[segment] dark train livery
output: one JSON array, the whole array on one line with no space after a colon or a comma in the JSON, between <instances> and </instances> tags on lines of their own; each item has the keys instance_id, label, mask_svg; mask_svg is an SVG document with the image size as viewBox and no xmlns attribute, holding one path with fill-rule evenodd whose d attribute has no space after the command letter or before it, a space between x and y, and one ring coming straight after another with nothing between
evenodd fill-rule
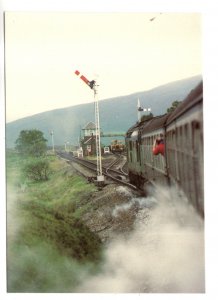
<instances>
[{"instance_id":1,"label":"dark train livery","mask_svg":"<svg viewBox=\"0 0 218 300\"><path fill-rule=\"evenodd\" d=\"M128 130L126 136L126 144L128 165L130 182L141 188L146 189L146 184L173 184L177 186L179 190L183 192L192 204L203 217L204 213L203 153L203 84L202 82L194 89L193 89L180 105L171 113L156 117L146 121L139 122ZM165 154L153 155L152 149L154 141L161 133L164 136Z\"/></svg>"},{"instance_id":2,"label":"dark train livery","mask_svg":"<svg viewBox=\"0 0 218 300\"><path fill-rule=\"evenodd\" d=\"M124 142L121 140L113 140L111 143L111 152L116 153L120 153L124 151L125 147Z\"/></svg>"}]
</instances>

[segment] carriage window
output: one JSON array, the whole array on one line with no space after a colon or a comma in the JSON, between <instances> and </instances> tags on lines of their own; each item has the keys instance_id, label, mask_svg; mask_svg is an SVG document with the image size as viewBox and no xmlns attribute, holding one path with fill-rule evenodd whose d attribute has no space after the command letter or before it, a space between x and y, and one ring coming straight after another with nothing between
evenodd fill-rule
<instances>
[{"instance_id":1,"label":"carriage window","mask_svg":"<svg viewBox=\"0 0 218 300\"><path fill-rule=\"evenodd\" d=\"M200 123L198 121L194 121L193 123L192 121L192 128L195 129L200 129Z\"/></svg>"}]
</instances>

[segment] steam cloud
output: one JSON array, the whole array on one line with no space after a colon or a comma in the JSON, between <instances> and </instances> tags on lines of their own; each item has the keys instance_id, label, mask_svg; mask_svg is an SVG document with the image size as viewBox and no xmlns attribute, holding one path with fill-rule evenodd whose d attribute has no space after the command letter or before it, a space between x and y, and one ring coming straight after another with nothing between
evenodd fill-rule
<instances>
[{"instance_id":1,"label":"steam cloud","mask_svg":"<svg viewBox=\"0 0 218 300\"><path fill-rule=\"evenodd\" d=\"M138 214L134 232L128 239L118 240L110 244L106 251L106 259L101 273L94 277L85 279L83 285L79 287L78 292L92 292L96 293L100 292L105 293L109 292L116 293L140 292L151 293L203 293L205 290L204 276L205 272L204 267L204 227L203 222L191 207L172 190L166 190L160 187L154 197L137 199L133 199L129 204L116 207L112 213L115 218L120 211L129 209L138 202L138 204L141 209Z\"/></svg>"},{"instance_id":2,"label":"steam cloud","mask_svg":"<svg viewBox=\"0 0 218 300\"><path fill-rule=\"evenodd\" d=\"M105 254L105 261L99 273L94 275L87 269L66 258L60 256L47 246L39 245L31 252L22 248L15 268L18 272L11 272L9 284L20 283L20 274L28 269L30 262L34 269L35 279L43 283L41 292L56 292L121 293L205 293L204 241L204 225L203 221L188 204L175 191L159 188L152 197L142 198L131 198L129 203L115 207L111 214L113 218L119 217L119 213L124 210L129 211L134 205L139 208L133 232L129 237L113 241L107 248ZM8 240L13 240L22 224L16 213L16 195L8 190L8 220ZM31 285L24 286L26 292L38 292L36 282L32 281ZM119 188L120 193L126 193L129 199L132 195L123 188ZM75 282L77 287L75 290Z\"/></svg>"}]
</instances>

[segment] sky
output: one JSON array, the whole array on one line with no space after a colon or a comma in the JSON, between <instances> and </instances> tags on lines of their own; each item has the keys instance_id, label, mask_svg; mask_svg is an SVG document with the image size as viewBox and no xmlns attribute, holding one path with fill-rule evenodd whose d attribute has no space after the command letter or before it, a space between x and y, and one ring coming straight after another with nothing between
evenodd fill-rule
<instances>
[{"instance_id":1,"label":"sky","mask_svg":"<svg viewBox=\"0 0 218 300\"><path fill-rule=\"evenodd\" d=\"M5 44L6 90L6 123L11 121L45 111L86 103L93 101L93 92L73 73L78 70L90 80L97 79L99 86L99 100L125 95L141 91L145 91L166 83L197 75L202 73L202 45L201 14L197 13L121 12L90 12L35 12L22 11L14 12L5 12Z\"/></svg>"}]
</instances>

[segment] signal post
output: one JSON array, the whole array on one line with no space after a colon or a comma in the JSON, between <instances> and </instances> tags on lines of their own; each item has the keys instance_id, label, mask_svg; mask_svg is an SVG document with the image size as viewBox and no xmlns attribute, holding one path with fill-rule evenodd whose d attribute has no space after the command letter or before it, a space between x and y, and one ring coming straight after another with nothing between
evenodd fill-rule
<instances>
[{"instance_id":1,"label":"signal post","mask_svg":"<svg viewBox=\"0 0 218 300\"><path fill-rule=\"evenodd\" d=\"M100 125L99 110L98 91L98 86L95 80L90 81L83 75L82 74L81 76L79 71L75 71L75 73L78 77L80 75L80 79L84 81L93 91L94 93L95 113L96 134L96 147L97 167L97 184L99 185L103 185L104 183L104 176L102 172L102 163L101 152L100 133Z\"/></svg>"}]
</instances>

